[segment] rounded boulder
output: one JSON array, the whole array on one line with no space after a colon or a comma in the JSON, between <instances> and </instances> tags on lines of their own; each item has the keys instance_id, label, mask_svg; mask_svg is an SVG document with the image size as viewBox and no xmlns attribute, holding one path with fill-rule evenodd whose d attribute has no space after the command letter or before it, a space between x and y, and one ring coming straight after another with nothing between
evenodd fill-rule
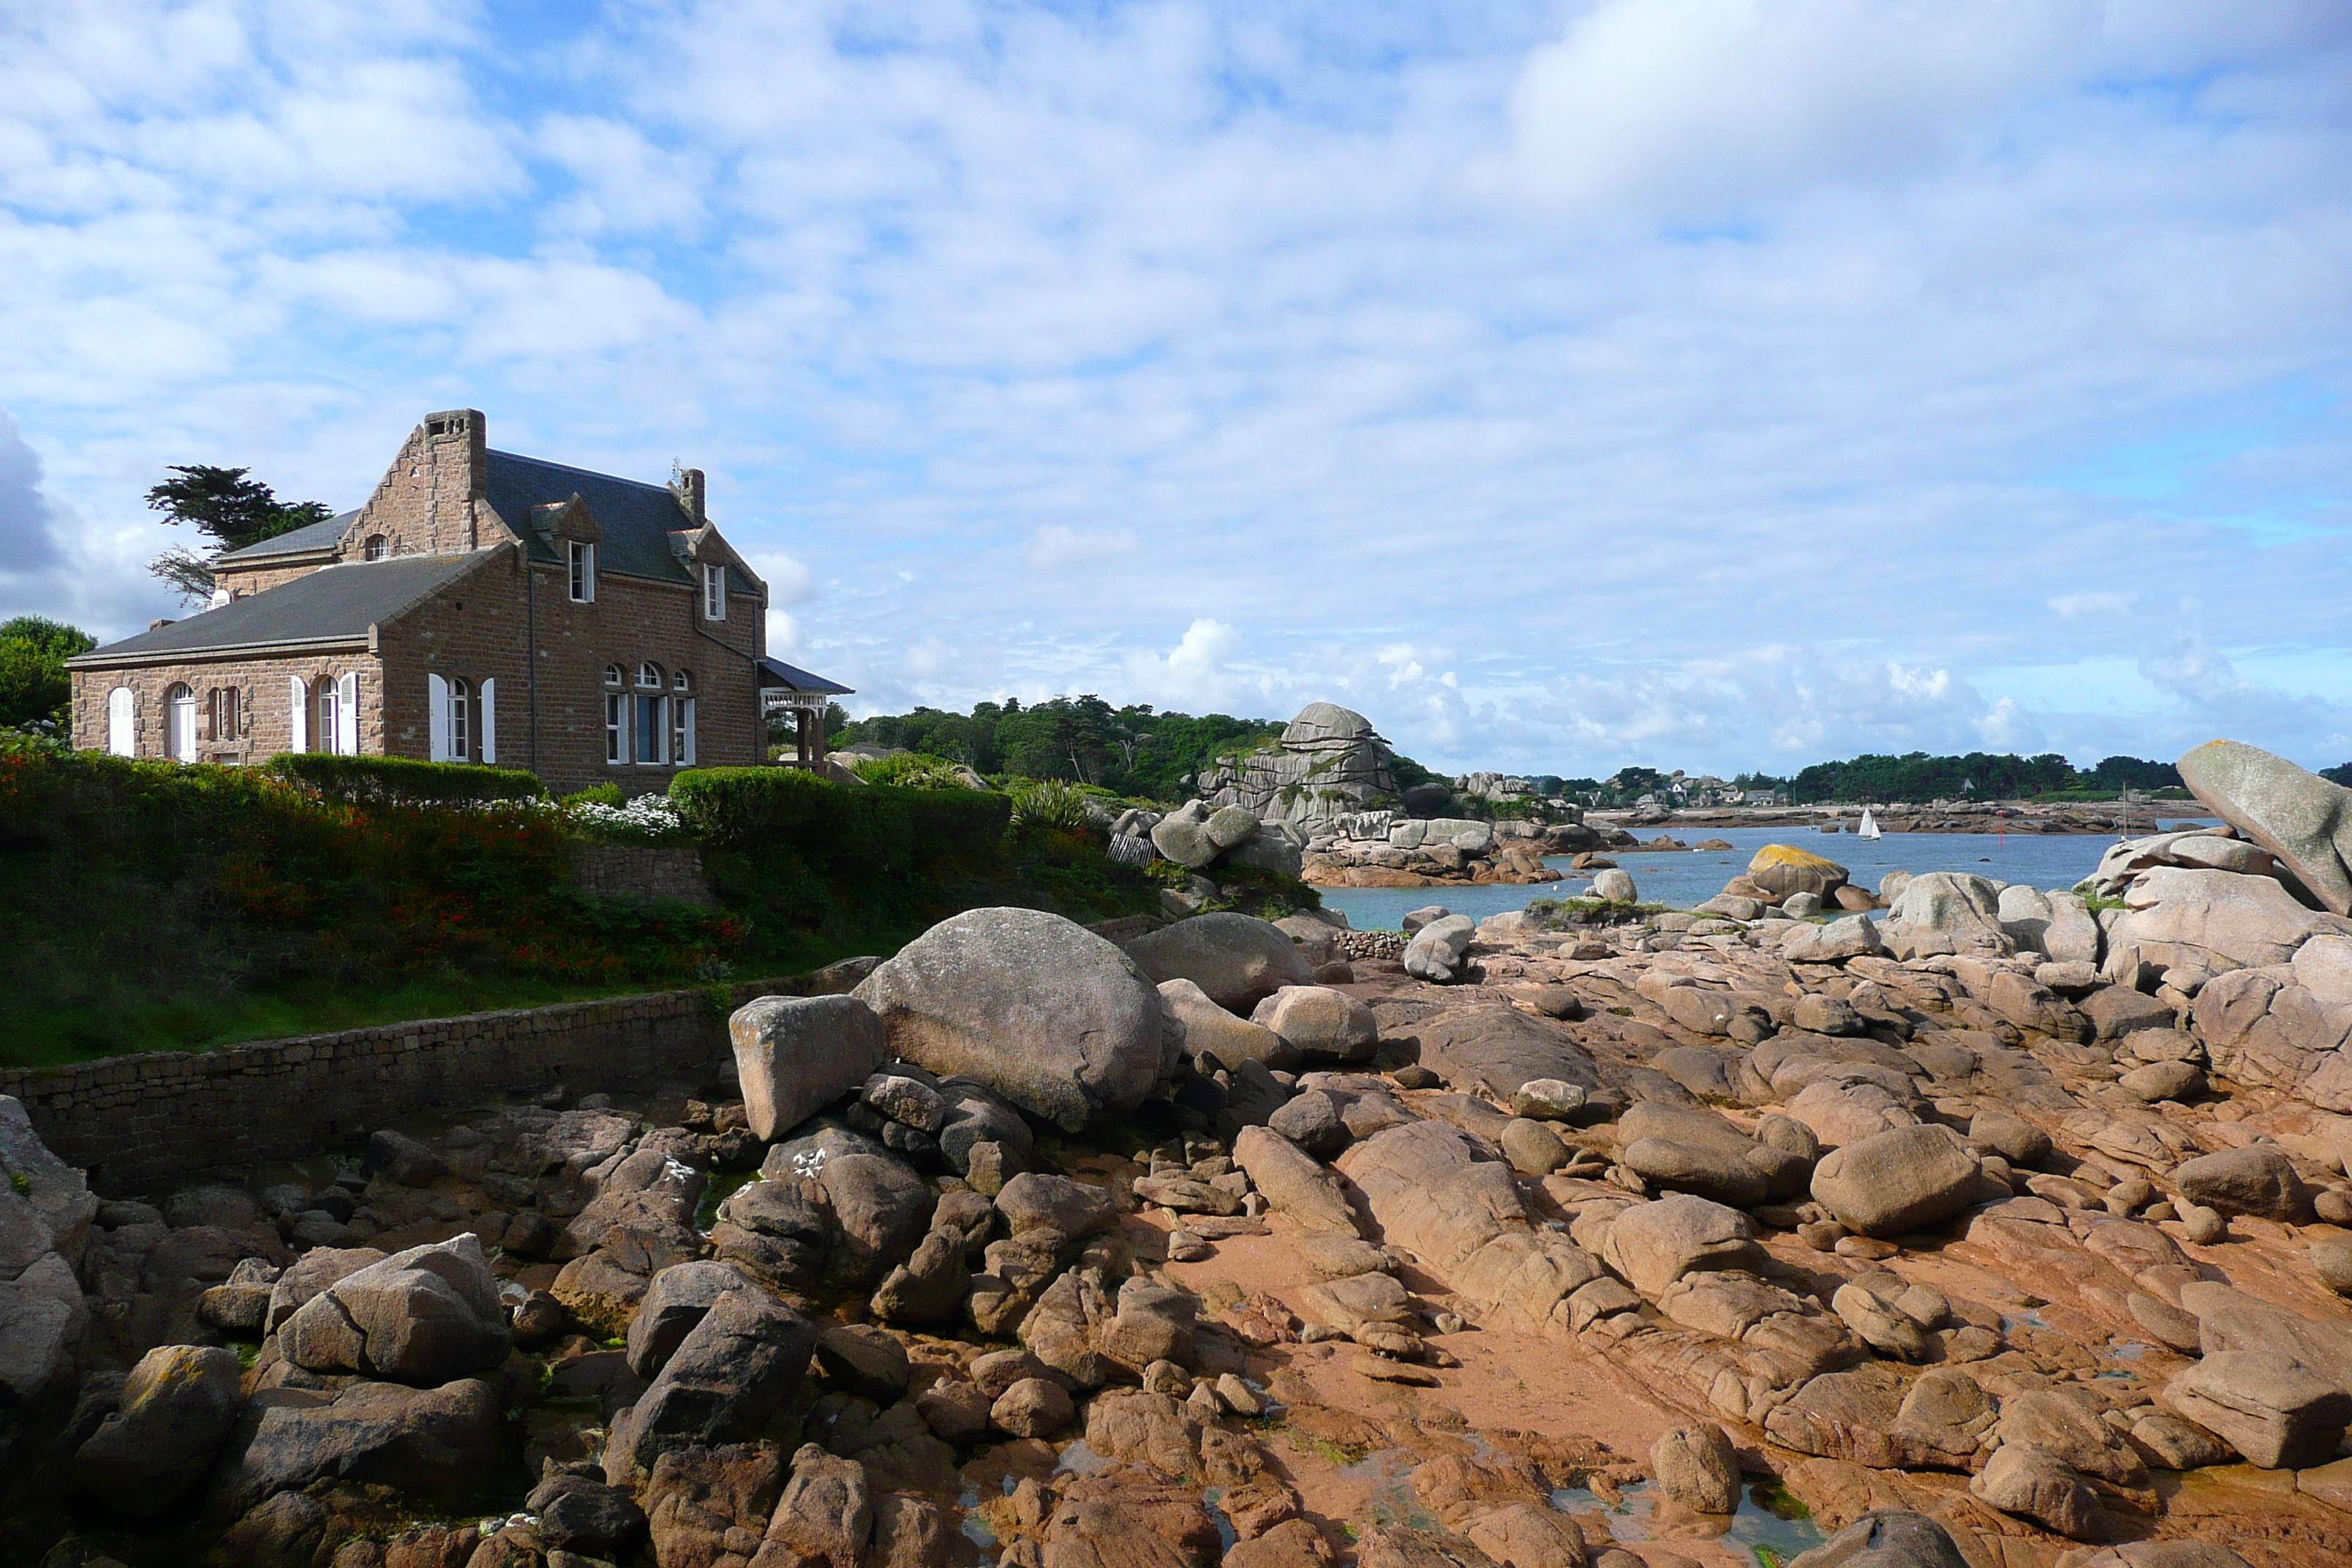
<instances>
[{"instance_id":1,"label":"rounded boulder","mask_svg":"<svg viewBox=\"0 0 2352 1568\"><path fill-rule=\"evenodd\" d=\"M932 928L873 971L856 994L883 1019L892 1053L944 1077L971 1077L1029 1113L1075 1132L1100 1115L1124 1113L1139 1104L1161 1075L1163 1045L1172 1038L1155 982L1116 945L1062 917L1034 910L999 908L968 910Z\"/></svg>"},{"instance_id":2,"label":"rounded boulder","mask_svg":"<svg viewBox=\"0 0 2352 1568\"><path fill-rule=\"evenodd\" d=\"M1219 1005L1244 1016L1261 1000L1285 985L1312 985L1313 967L1293 939L1269 922L1237 913L1223 911L1191 917L1127 943L1126 952L1155 985L1174 979L1189 979Z\"/></svg>"},{"instance_id":3,"label":"rounded boulder","mask_svg":"<svg viewBox=\"0 0 2352 1568\"><path fill-rule=\"evenodd\" d=\"M1942 1127L1923 1124L1893 1128L1831 1151L1814 1169L1811 1193L1840 1223L1863 1235L1885 1237L1916 1230L1952 1216L1975 1200L1981 1166L1978 1154L1957 1136Z\"/></svg>"}]
</instances>

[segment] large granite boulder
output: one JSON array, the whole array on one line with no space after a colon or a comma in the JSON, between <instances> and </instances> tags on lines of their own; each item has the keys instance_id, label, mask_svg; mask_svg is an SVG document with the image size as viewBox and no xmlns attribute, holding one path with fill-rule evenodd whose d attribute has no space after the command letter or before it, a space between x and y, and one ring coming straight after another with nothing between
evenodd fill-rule
<instances>
[{"instance_id":1,"label":"large granite boulder","mask_svg":"<svg viewBox=\"0 0 2352 1568\"><path fill-rule=\"evenodd\" d=\"M1755 1238L1752 1223L1740 1212L1696 1195L1676 1194L1626 1208L1611 1220L1601 1251L1602 1260L1637 1289L1653 1298L1690 1272L1720 1269L1757 1270L1767 1265L1768 1256Z\"/></svg>"},{"instance_id":2,"label":"large granite boulder","mask_svg":"<svg viewBox=\"0 0 2352 1568\"><path fill-rule=\"evenodd\" d=\"M1465 916L1450 915L1431 921L1415 933L1403 951L1402 964L1409 975L1435 984L1450 984L1459 976L1476 931L1476 922Z\"/></svg>"},{"instance_id":3,"label":"large granite boulder","mask_svg":"<svg viewBox=\"0 0 2352 1568\"><path fill-rule=\"evenodd\" d=\"M2212 1352L2177 1377L2166 1388L2166 1402L2181 1416L2218 1434L2251 1463L2267 1469L2299 1468L2325 1462L2334 1452L2352 1417L2352 1396L2293 1356L2278 1349Z\"/></svg>"},{"instance_id":4,"label":"large granite boulder","mask_svg":"<svg viewBox=\"0 0 2352 1568\"><path fill-rule=\"evenodd\" d=\"M2001 925L1998 892L1989 879L1966 873L1933 872L1910 878L1893 900L1884 935L1894 953L1905 959L1947 954L2002 955L2014 952L2016 944Z\"/></svg>"},{"instance_id":5,"label":"large granite boulder","mask_svg":"<svg viewBox=\"0 0 2352 1568\"><path fill-rule=\"evenodd\" d=\"M1811 1549L1790 1561L1786 1568L1969 1568L1969 1561L1942 1524L1923 1514L1904 1510L1874 1509L1833 1533L1822 1545Z\"/></svg>"},{"instance_id":6,"label":"large granite boulder","mask_svg":"<svg viewBox=\"0 0 2352 1568\"><path fill-rule=\"evenodd\" d=\"M2200 1156L2176 1166L2170 1175L2187 1199L2227 1215L2249 1215L2293 1223L2307 1217L2311 1200L2286 1153L2274 1144L2255 1143Z\"/></svg>"},{"instance_id":7,"label":"large granite boulder","mask_svg":"<svg viewBox=\"0 0 2352 1568\"><path fill-rule=\"evenodd\" d=\"M1318 985L1286 985L1258 1003L1251 1021L1273 1032L1303 1054L1358 1060L1371 1055L1378 1042L1379 1021L1369 1005L1338 989Z\"/></svg>"},{"instance_id":8,"label":"large granite boulder","mask_svg":"<svg viewBox=\"0 0 2352 1568\"><path fill-rule=\"evenodd\" d=\"M2352 935L2352 920L2307 909L2274 879L2221 870L2164 867L2140 874L2122 895L2126 907L2107 934L2105 971L2110 975L2128 973L2139 963L2213 971L2288 963L2305 942L2319 935Z\"/></svg>"},{"instance_id":9,"label":"large granite boulder","mask_svg":"<svg viewBox=\"0 0 2352 1568\"><path fill-rule=\"evenodd\" d=\"M1213 805L1242 805L1258 818L1307 825L1323 823L1372 805L1391 803L1399 796L1387 747L1364 715L1319 700L1307 705L1286 727L1276 748L1224 760L1201 773L1198 788Z\"/></svg>"},{"instance_id":10,"label":"large granite boulder","mask_svg":"<svg viewBox=\"0 0 2352 1568\"><path fill-rule=\"evenodd\" d=\"M498 1389L480 1379L465 1379L426 1390L378 1382L356 1382L330 1398L255 1406L240 1425L213 1482L214 1510L236 1514L270 1495L327 1479L386 1486L406 1494L409 1501L448 1510L463 1509L500 1479L504 1427Z\"/></svg>"},{"instance_id":11,"label":"large granite boulder","mask_svg":"<svg viewBox=\"0 0 2352 1568\"><path fill-rule=\"evenodd\" d=\"M111 1510L134 1517L160 1511L176 1502L205 1475L245 1405L236 1352L218 1347L175 1345L152 1349L142 1356L123 1384L120 1404L74 1455L76 1483Z\"/></svg>"},{"instance_id":12,"label":"large granite boulder","mask_svg":"<svg viewBox=\"0 0 2352 1568\"><path fill-rule=\"evenodd\" d=\"M651 1385L625 1415L614 1422L604 1458L607 1482L617 1487L632 1487L651 1472L662 1452L689 1445L726 1444L751 1437L798 1392L818 1337L818 1327L762 1289L752 1288L721 1293L675 1350Z\"/></svg>"},{"instance_id":13,"label":"large granite boulder","mask_svg":"<svg viewBox=\"0 0 2352 1568\"><path fill-rule=\"evenodd\" d=\"M1100 1115L1120 1115L1139 1104L1169 1065L1162 1057L1175 1042L1154 982L1113 943L1059 916L1023 908L970 910L933 927L873 972L855 993L882 1018L893 1053L940 1074L970 1076L1032 1114L1075 1132Z\"/></svg>"},{"instance_id":14,"label":"large granite boulder","mask_svg":"<svg viewBox=\"0 0 2352 1568\"><path fill-rule=\"evenodd\" d=\"M2265 751L2236 742L2218 740L2190 750L2178 763L2184 784L2209 807L2248 837L2285 862L2298 879L2331 912L2352 915L2352 790L2347 790Z\"/></svg>"},{"instance_id":15,"label":"large granite boulder","mask_svg":"<svg viewBox=\"0 0 2352 1568\"><path fill-rule=\"evenodd\" d=\"M1849 868L1798 847L1772 843L1760 847L1752 858L1747 873L1748 879L1772 895L1776 902L1801 891L1827 899L1849 881Z\"/></svg>"},{"instance_id":16,"label":"large granite boulder","mask_svg":"<svg viewBox=\"0 0 2352 1568\"><path fill-rule=\"evenodd\" d=\"M410 1384L438 1384L503 1362L510 1347L509 1331L498 1287L477 1237L470 1232L444 1242L413 1247L341 1278L304 1303L280 1331L281 1349L293 1363L315 1372L349 1372Z\"/></svg>"},{"instance_id":17,"label":"large granite boulder","mask_svg":"<svg viewBox=\"0 0 2352 1568\"><path fill-rule=\"evenodd\" d=\"M1204 1054L1229 1068L1244 1060L1257 1061L1285 1071L1297 1068L1299 1051L1274 1030L1252 1019L1240 1017L1217 1004L1192 980L1176 977L1159 984L1163 1005L1172 1019L1182 1026L1181 1052L1186 1058L1196 1060Z\"/></svg>"},{"instance_id":18,"label":"large granite boulder","mask_svg":"<svg viewBox=\"0 0 2352 1568\"><path fill-rule=\"evenodd\" d=\"M854 994L803 997L759 997L737 1011L730 1020L730 1036L751 1131L764 1142L773 1139L856 1089L889 1059L889 1043L881 1018Z\"/></svg>"},{"instance_id":19,"label":"large granite boulder","mask_svg":"<svg viewBox=\"0 0 2352 1568\"><path fill-rule=\"evenodd\" d=\"M1245 1015L1282 986L1314 984L1313 969L1293 938L1269 922L1234 912L1213 912L1181 921L1126 943L1126 952L1156 984L1181 978L1192 981L1212 1001L1235 1014Z\"/></svg>"},{"instance_id":20,"label":"large granite boulder","mask_svg":"<svg viewBox=\"0 0 2352 1568\"><path fill-rule=\"evenodd\" d=\"M1979 1157L1960 1137L1942 1126L1926 1124L1894 1128L1836 1149L1822 1157L1811 1178L1813 1198L1847 1227L1868 1236L1896 1236L1949 1218L1979 1199Z\"/></svg>"}]
</instances>

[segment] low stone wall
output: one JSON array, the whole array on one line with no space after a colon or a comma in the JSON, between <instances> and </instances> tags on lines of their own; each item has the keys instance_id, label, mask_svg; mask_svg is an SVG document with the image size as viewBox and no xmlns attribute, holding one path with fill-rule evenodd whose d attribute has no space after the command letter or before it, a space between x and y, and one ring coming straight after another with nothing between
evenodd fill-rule
<instances>
[{"instance_id":1,"label":"low stone wall","mask_svg":"<svg viewBox=\"0 0 2352 1568\"><path fill-rule=\"evenodd\" d=\"M0 1093L19 1098L46 1145L68 1163L87 1169L91 1185L110 1196L131 1195L160 1181L202 1169L308 1155L430 1106L468 1102L515 1089L562 1083L572 1095L699 1075L727 1058L726 1013L758 995L799 993L805 980L729 985L723 1010L716 989L657 993L300 1037L198 1053L152 1053L56 1068L0 1070Z\"/></svg>"},{"instance_id":2,"label":"low stone wall","mask_svg":"<svg viewBox=\"0 0 2352 1568\"><path fill-rule=\"evenodd\" d=\"M689 846L663 847L590 844L574 841L566 847L565 882L582 892L599 899L646 901L668 900L709 909L719 906L697 848Z\"/></svg>"}]
</instances>

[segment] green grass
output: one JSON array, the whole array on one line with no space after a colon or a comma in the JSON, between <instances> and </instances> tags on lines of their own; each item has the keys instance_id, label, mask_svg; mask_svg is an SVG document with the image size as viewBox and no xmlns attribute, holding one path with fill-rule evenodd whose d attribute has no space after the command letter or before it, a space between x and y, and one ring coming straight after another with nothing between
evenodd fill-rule
<instances>
[{"instance_id":1,"label":"green grass","mask_svg":"<svg viewBox=\"0 0 2352 1568\"><path fill-rule=\"evenodd\" d=\"M246 1042L667 989L641 983L597 985L525 978L419 980L373 988L317 985L216 998L187 996L142 1005L98 1005L41 1009L0 1008L0 1066L14 1068L65 1066L110 1056L153 1051L201 1051Z\"/></svg>"}]
</instances>

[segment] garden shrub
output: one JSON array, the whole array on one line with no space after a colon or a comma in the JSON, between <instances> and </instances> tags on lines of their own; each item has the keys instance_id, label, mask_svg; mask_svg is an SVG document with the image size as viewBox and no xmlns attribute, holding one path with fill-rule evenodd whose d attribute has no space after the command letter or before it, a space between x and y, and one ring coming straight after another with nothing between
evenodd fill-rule
<instances>
[{"instance_id":1,"label":"garden shrub","mask_svg":"<svg viewBox=\"0 0 2352 1568\"><path fill-rule=\"evenodd\" d=\"M929 790L964 790L969 788L952 762L928 753L911 752L889 757L870 759L857 763L854 771L866 784Z\"/></svg>"},{"instance_id":2,"label":"garden shrub","mask_svg":"<svg viewBox=\"0 0 2352 1568\"><path fill-rule=\"evenodd\" d=\"M536 775L526 771L451 763L436 763L397 758L290 752L272 759L265 770L275 777L315 790L330 798L354 804L478 802L545 798L548 791Z\"/></svg>"}]
</instances>

